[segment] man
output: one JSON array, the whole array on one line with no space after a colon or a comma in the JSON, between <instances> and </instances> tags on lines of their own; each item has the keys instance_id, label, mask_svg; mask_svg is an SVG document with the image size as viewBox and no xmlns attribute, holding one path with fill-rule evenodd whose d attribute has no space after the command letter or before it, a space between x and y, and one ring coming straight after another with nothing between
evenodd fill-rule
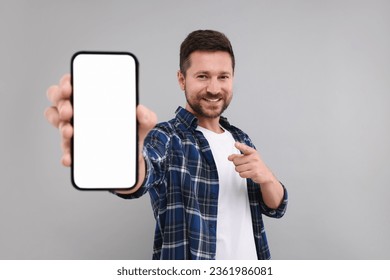
<instances>
[{"instance_id":1,"label":"man","mask_svg":"<svg viewBox=\"0 0 390 280\"><path fill-rule=\"evenodd\" d=\"M153 259L269 259L270 255L262 215L279 218L284 215L287 204L287 191L263 162L248 136L239 129L233 126L221 115L232 99L232 95L235 61L233 50L229 41L223 33L210 30L200 30L190 33L180 47L180 69L177 74L178 82L186 97L186 106L178 108L174 119L156 125L157 119L153 112L141 105L137 109L137 117L139 125L139 147L141 152L139 158L138 184L131 191L116 191L118 196L128 199L139 197L149 191L156 222ZM63 151L62 163L66 166L71 165L70 145L73 129L69 122L72 116L72 107L69 100L71 94L70 75L65 75L58 86L53 86L48 89L48 97L54 105L45 111L48 121L61 130Z\"/></svg>"}]
</instances>

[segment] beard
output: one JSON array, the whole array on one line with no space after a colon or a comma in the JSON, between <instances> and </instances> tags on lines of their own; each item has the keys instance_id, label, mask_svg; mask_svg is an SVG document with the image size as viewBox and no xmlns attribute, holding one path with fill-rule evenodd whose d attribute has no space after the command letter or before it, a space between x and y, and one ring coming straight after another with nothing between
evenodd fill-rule
<instances>
[{"instance_id":1,"label":"beard","mask_svg":"<svg viewBox=\"0 0 390 280\"><path fill-rule=\"evenodd\" d=\"M207 93L200 96L196 96L196 97L191 99L186 90L185 92L186 100L191 109L195 112L196 116L206 118L216 118L221 116L223 112L227 109L232 99L232 95L227 99L222 95L218 95ZM216 99L220 100L216 102L212 101L207 101L207 99L211 100Z\"/></svg>"}]
</instances>

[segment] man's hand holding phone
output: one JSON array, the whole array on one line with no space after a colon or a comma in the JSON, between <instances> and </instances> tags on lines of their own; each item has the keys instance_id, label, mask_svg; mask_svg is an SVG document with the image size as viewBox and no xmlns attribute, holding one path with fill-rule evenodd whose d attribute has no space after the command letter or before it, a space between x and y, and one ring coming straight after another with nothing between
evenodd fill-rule
<instances>
[{"instance_id":1,"label":"man's hand holding phone","mask_svg":"<svg viewBox=\"0 0 390 280\"><path fill-rule=\"evenodd\" d=\"M47 91L47 97L51 103L51 106L46 109L44 114L46 118L54 127L58 128L61 135L62 158L61 161L64 166L71 167L71 152L70 147L71 139L73 135L73 128L70 122L72 118L73 114L73 109L70 100L72 93L71 78L70 74L65 74L60 80L59 84L50 86Z\"/></svg>"},{"instance_id":2,"label":"man's hand holding phone","mask_svg":"<svg viewBox=\"0 0 390 280\"><path fill-rule=\"evenodd\" d=\"M72 82L72 78L70 74L66 74L61 79L58 85L54 85L48 88L47 92L47 96L51 103L51 106L45 110L45 116L52 125L59 129L61 136L62 157L61 161L64 166L72 166L72 183L79 188L74 179L75 170L79 167L74 166L74 144L75 128L73 124L77 125L81 123L80 113L75 118L73 102L77 101L76 106L80 106L79 110L87 111L95 106L99 102L98 98L94 98L94 94L89 94L87 101L80 101L74 100ZM114 187L118 184L100 186L95 189L117 189L117 193L132 193L136 191L142 183L145 176L145 163L142 155L143 143L145 138L148 133L157 123L157 118L155 113L142 105L137 105L135 112L136 116L138 139L137 137L138 154L136 174L137 178L136 183L131 189ZM85 116L95 115L99 111L99 117L103 118L91 122L96 129L101 130L102 138L113 129L111 126L117 126L122 121L116 118L110 119L110 112L104 108L109 108L111 100L115 99L115 95L109 95L107 98L107 107L101 104L99 110L90 112ZM103 170L109 173L107 169L114 170L121 167L116 165L112 158L108 160L101 156L105 154L110 153L117 148L116 142L105 145L105 140L99 146L92 149L94 154L88 156L88 160L94 164L97 162L97 166L106 164ZM100 138L100 134L95 134L94 138L88 138L88 144L99 143ZM80 139L87 129L83 127L76 134ZM98 88L101 79L97 78L96 81ZM91 173L97 176L101 173L95 171ZM112 137L120 143L120 137ZM110 175L114 182L115 176ZM85 189L94 189L89 186ZM81 95L81 93L76 91L76 94ZM130 113L132 107L128 107ZM83 169L89 169L84 166ZM128 125L123 128L127 129ZM109 121L105 121L108 117ZM80 84L77 89L80 89Z\"/></svg>"}]
</instances>

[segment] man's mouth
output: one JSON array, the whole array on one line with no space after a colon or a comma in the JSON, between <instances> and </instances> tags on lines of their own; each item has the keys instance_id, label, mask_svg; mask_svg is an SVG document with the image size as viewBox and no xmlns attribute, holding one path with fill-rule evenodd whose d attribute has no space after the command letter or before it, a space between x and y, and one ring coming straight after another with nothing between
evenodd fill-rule
<instances>
[{"instance_id":1,"label":"man's mouth","mask_svg":"<svg viewBox=\"0 0 390 280\"><path fill-rule=\"evenodd\" d=\"M202 98L208 102L217 102L221 100L221 98Z\"/></svg>"}]
</instances>

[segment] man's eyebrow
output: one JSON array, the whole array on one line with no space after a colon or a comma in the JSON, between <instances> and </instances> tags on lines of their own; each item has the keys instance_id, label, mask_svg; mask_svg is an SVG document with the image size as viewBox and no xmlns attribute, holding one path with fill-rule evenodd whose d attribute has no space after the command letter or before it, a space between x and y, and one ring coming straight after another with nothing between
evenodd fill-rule
<instances>
[{"instance_id":1,"label":"man's eyebrow","mask_svg":"<svg viewBox=\"0 0 390 280\"><path fill-rule=\"evenodd\" d=\"M204 70L201 70L197 72L196 71L195 75L204 74L209 74L212 72ZM232 73L228 71L221 71L223 72L218 72L218 75L232 75Z\"/></svg>"},{"instance_id":2,"label":"man's eyebrow","mask_svg":"<svg viewBox=\"0 0 390 280\"><path fill-rule=\"evenodd\" d=\"M209 71L201 70L199 71L198 71L195 73L196 75L201 74L209 74L210 72Z\"/></svg>"},{"instance_id":3,"label":"man's eyebrow","mask_svg":"<svg viewBox=\"0 0 390 280\"><path fill-rule=\"evenodd\" d=\"M221 75L232 75L232 73L228 71L224 71L222 72L218 73Z\"/></svg>"}]
</instances>

